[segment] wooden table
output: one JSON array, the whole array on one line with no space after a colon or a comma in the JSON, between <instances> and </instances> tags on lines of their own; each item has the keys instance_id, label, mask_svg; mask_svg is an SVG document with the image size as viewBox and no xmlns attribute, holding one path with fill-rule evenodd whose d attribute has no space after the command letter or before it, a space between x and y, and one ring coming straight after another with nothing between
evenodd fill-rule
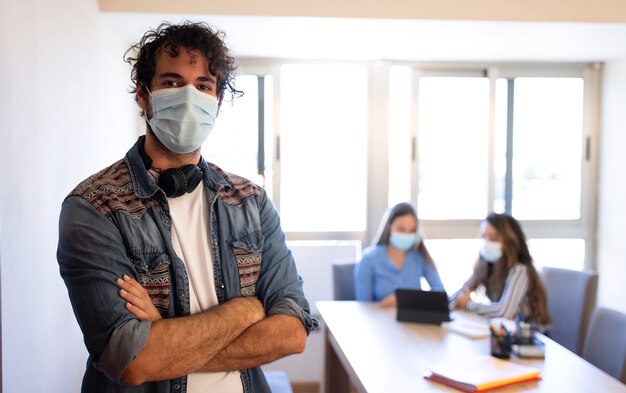
<instances>
[{"instance_id":1,"label":"wooden table","mask_svg":"<svg viewBox=\"0 0 626 393\"><path fill-rule=\"evenodd\" d=\"M423 375L434 365L442 362L489 354L489 338L471 339L459 334L445 330L438 326L396 321L396 309L382 309L375 303L342 301L321 301L316 304L325 324L325 374L322 388L324 393L338 393L349 392L351 384L358 392L379 393L423 392L458 392L454 389L424 379ZM512 355L511 361L536 367L541 370L542 381L505 389L500 391L549 392L601 392L605 393L626 392L625 385L553 341L545 337L545 359L519 359ZM453 312L452 316L456 318L468 318L468 313Z\"/></svg>"}]
</instances>

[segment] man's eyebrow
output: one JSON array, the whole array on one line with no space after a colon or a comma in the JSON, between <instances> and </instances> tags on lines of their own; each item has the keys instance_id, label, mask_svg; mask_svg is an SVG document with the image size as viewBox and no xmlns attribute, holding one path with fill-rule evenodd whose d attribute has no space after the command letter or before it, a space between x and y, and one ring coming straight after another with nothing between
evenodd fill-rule
<instances>
[{"instance_id":1,"label":"man's eyebrow","mask_svg":"<svg viewBox=\"0 0 626 393\"><path fill-rule=\"evenodd\" d=\"M183 79L183 77L179 74L171 72L167 72L169 73L163 73L158 76L161 78L170 78L179 79Z\"/></svg>"},{"instance_id":2,"label":"man's eyebrow","mask_svg":"<svg viewBox=\"0 0 626 393\"><path fill-rule=\"evenodd\" d=\"M199 76L197 79L197 81L202 82L211 82L216 83L216 79L213 77L203 76Z\"/></svg>"},{"instance_id":3,"label":"man's eyebrow","mask_svg":"<svg viewBox=\"0 0 626 393\"><path fill-rule=\"evenodd\" d=\"M166 78L179 79L177 80L183 79L182 75L172 72L168 72L157 75L160 78ZM216 83L216 78L207 76L200 76L196 78L197 83L198 82L209 82Z\"/></svg>"}]
</instances>

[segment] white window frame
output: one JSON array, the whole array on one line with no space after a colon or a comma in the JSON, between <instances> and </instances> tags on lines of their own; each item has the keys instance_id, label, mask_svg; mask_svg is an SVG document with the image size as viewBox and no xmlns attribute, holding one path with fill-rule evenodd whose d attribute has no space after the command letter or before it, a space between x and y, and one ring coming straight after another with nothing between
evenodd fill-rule
<instances>
[{"instance_id":1,"label":"white window frame","mask_svg":"<svg viewBox=\"0 0 626 393\"><path fill-rule=\"evenodd\" d=\"M341 232L286 232L287 240L359 240L365 247L369 244L378 228L380 220L388 206L389 118L388 102L389 98L389 68L394 65L406 65L412 69L414 87L412 108L416 108L419 78L425 76L445 75L450 76L487 76L490 82L490 114L488 179L488 211L493 210L495 101L495 83L498 78L543 76L550 77L579 77L584 79L583 149L581 183L581 217L576 220L536 220L520 221L528 238L580 238L586 240L585 268L596 268L595 258L596 246L595 235L597 223L597 185L599 163L600 95L602 64L591 63L414 63L387 61L371 61L367 62L278 59L248 59L240 59L243 74L272 75L274 80L273 123L273 201L280 212L280 182L281 174L280 145L281 128L280 121L280 69L283 64L365 64L368 68L368 106L377 109L368 111L367 186L367 229L363 231ZM424 220L423 225L430 239L476 238L480 220ZM413 110L411 116L411 134L414 152L411 170L411 200L417 201L418 179L418 147L417 112Z\"/></svg>"}]
</instances>

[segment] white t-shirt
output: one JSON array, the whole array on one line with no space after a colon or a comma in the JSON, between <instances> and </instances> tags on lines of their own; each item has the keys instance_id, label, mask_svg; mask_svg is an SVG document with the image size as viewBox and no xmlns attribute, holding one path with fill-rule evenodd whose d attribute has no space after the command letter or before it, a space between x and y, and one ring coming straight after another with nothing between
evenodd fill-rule
<instances>
[{"instance_id":1,"label":"white t-shirt","mask_svg":"<svg viewBox=\"0 0 626 393\"><path fill-rule=\"evenodd\" d=\"M206 200L204 187L201 183L192 193L188 193L176 198L169 198L168 202L172 221L172 240L174 248L177 254L184 262L189 280L191 314L195 314L205 311L218 304L215 286L209 227L209 207ZM203 373L193 373L188 376L188 393L223 392L233 393L244 392L239 371L233 372Z\"/></svg>"}]
</instances>

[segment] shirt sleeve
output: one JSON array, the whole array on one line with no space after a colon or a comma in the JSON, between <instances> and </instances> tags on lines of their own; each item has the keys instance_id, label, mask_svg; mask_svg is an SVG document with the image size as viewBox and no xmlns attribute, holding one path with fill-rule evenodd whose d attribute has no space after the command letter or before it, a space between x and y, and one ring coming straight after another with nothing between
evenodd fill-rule
<instances>
[{"instance_id":1,"label":"shirt sleeve","mask_svg":"<svg viewBox=\"0 0 626 393\"><path fill-rule=\"evenodd\" d=\"M119 288L115 280L125 274L138 279L136 272L127 255L121 235L115 224L81 197L72 196L65 200L62 207L59 224L59 239L57 255L61 275L66 285L73 310L84 337L84 341L94 365L111 380L119 382L126 367L142 350L149 334L151 323L147 321L140 321L124 307L125 302L118 294Z\"/></svg>"},{"instance_id":2,"label":"shirt sleeve","mask_svg":"<svg viewBox=\"0 0 626 393\"><path fill-rule=\"evenodd\" d=\"M436 268L433 264L424 261L424 276L429 285L433 291L445 291L443 284Z\"/></svg>"},{"instance_id":3,"label":"shirt sleeve","mask_svg":"<svg viewBox=\"0 0 626 393\"><path fill-rule=\"evenodd\" d=\"M354 274L355 296L357 301L374 301L373 287L374 277L374 272L371 254L364 254L360 262L355 265Z\"/></svg>"},{"instance_id":4,"label":"shirt sleeve","mask_svg":"<svg viewBox=\"0 0 626 393\"><path fill-rule=\"evenodd\" d=\"M474 280L474 276L475 272L473 272L471 276L465 282L461 288L448 297L449 305L451 309L456 308L458 298L461 294L466 292L470 286L470 285Z\"/></svg>"},{"instance_id":5,"label":"shirt sleeve","mask_svg":"<svg viewBox=\"0 0 626 393\"><path fill-rule=\"evenodd\" d=\"M513 319L518 311L520 303L525 296L528 288L528 273L525 265L517 265L510 271L505 283L503 293L499 301L488 304L477 303L470 300L466 305L467 310L477 312L482 315L488 317L503 317L509 319Z\"/></svg>"},{"instance_id":6,"label":"shirt sleeve","mask_svg":"<svg viewBox=\"0 0 626 393\"><path fill-rule=\"evenodd\" d=\"M264 238L261 273L257 285L257 293L262 301L268 315L282 314L294 316L300 319L308 334L319 326L319 322L310 316L310 307L303 290L303 279L298 274L293 256L286 244L285 236L280 226L280 219L277 211L262 189L259 204L261 225Z\"/></svg>"}]
</instances>

